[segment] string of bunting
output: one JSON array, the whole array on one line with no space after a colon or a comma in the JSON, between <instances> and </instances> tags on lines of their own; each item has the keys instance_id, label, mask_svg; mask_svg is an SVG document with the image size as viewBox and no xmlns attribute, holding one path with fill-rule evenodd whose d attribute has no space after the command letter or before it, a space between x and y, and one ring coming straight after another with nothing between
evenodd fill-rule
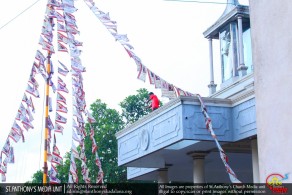
<instances>
[{"instance_id":1,"label":"string of bunting","mask_svg":"<svg viewBox=\"0 0 292 195\"><path fill-rule=\"evenodd\" d=\"M77 170L75 162L75 158L81 159L82 164L82 168L81 172L86 183L91 182L89 178L89 171L86 165L85 146L84 141L86 134L84 126L84 116L87 116L87 120L90 124L95 121L86 109L85 94L83 90L83 78L81 73L85 72L85 68L81 64L81 60L78 56L82 53L77 47L83 44L75 39L75 35L79 33L73 13L78 10L74 6L74 1L70 0L48 0L45 16L39 43L44 51L48 51L49 54L55 54L53 42L53 33L55 25L54 20L57 19L57 42L58 52L68 52L66 45L69 45L71 61L71 71L59 60L57 86L55 86L53 79L54 70L53 63L50 59L52 55L49 55L50 72L47 73L45 65L46 58L40 50L37 50L34 63L33 63L27 86L11 129L0 154L0 173L2 178L2 182L6 181L7 163L14 163L14 151L10 139L18 143L21 137L23 142L25 141L23 127L27 131L34 128L32 122L34 119L33 115L35 111L32 97L36 98L40 98L38 88L39 86L36 75L41 75L45 82L49 79L49 85L56 97L56 108L54 125L49 114L47 121L49 133L47 146L48 160L51 164L49 177L50 183L61 183L57 176L58 173L55 165L62 165L63 161L56 143L56 133L63 133L64 128L63 125L67 123L67 118L63 115L68 112L66 104L66 99L62 93L69 93L65 83L61 77L67 75L70 71L72 74L73 118L71 155L69 175L69 183L78 183ZM100 161L97 152L97 146L95 142L93 153L96 157L96 163L99 168L99 173L96 182L103 183L103 174ZM49 108L50 114L53 110L52 97L49 97ZM50 147L52 131L54 133L52 153ZM77 140L81 149L80 155L74 143ZM2 161L3 154L5 155L5 159Z\"/></svg>"},{"instance_id":2,"label":"string of bunting","mask_svg":"<svg viewBox=\"0 0 292 195\"><path fill-rule=\"evenodd\" d=\"M199 100L201 105L201 109L205 119L205 122L207 130L209 131L215 142L220 154L220 157L224 165L229 176L231 182L234 183L241 183L240 179L239 181L236 175L229 165L228 162L228 158L225 152L221 146L214 131L212 127L212 123L211 119L208 114L207 111L207 109L200 95L198 94L196 95Z\"/></svg>"},{"instance_id":3,"label":"string of bunting","mask_svg":"<svg viewBox=\"0 0 292 195\"><path fill-rule=\"evenodd\" d=\"M111 19L108 12L104 12L95 6L94 0L84 0L84 1L90 9L112 35L115 39L115 40L120 42L120 43L124 48L128 54L135 62L137 66L138 76L136 77L144 82L146 81L146 75L148 75L149 80L150 84L154 85L156 89L157 88L161 89L162 96L172 99L178 96L197 96L201 102L202 110L206 120L206 125L207 129L211 132L211 134L214 139L220 153L220 156L224 164L230 179L234 183L241 183L237 178L235 174L228 164L227 161L227 157L224 151L220 145L212 128L211 118L207 115L207 110L199 94L196 95L182 89L171 84L163 79L148 68L143 64L141 60L134 52L134 48L130 43L129 45L129 40L126 34L119 34L117 30L117 22L112 20Z\"/></svg>"},{"instance_id":4,"label":"string of bunting","mask_svg":"<svg viewBox=\"0 0 292 195\"><path fill-rule=\"evenodd\" d=\"M179 96L193 96L195 95L178 87L168 82L145 66L142 62L142 60L136 55L134 51L134 47L129 43L129 38L128 40L127 34L119 34L117 28L117 22L112 20L111 19L108 12L104 12L95 6L95 4L93 0L84 0L84 1L90 9L106 28L115 39L117 41L121 44L130 57L134 60L137 66L137 71L138 73L137 78L142 81L145 82L148 74L149 83L155 86L155 88L160 89L161 89L162 97L166 97L170 99L173 99Z\"/></svg>"},{"instance_id":5,"label":"string of bunting","mask_svg":"<svg viewBox=\"0 0 292 195\"><path fill-rule=\"evenodd\" d=\"M48 75L44 64L46 58L41 51L37 50L35 58L29 78L28 83L14 121L0 154L0 171L2 182L6 182L7 164L15 162L13 147L10 142L10 138L17 144L21 137L23 142L25 142L24 132L23 127L27 131L34 128L32 122L34 119L33 114L35 110L32 98L40 98L38 90L39 85L35 76L40 74L45 81L49 78L51 89L56 95L55 127L49 117L48 121L49 137L49 144L51 139L51 132L54 131L53 148L52 154L48 143L48 158L51 163L50 176L50 183L61 183L57 176L57 172L56 165L62 165L63 161L56 143L56 137L55 133L63 133L64 125L68 119L59 113L67 113L66 99L61 92L70 93L60 75L66 76L71 71L72 76L73 115L72 121L73 125L72 132L72 140L70 162L69 178L68 183L79 183L77 172L78 172L75 161L76 158L81 160L81 171L83 179L86 183L90 183L89 175L89 171L86 164L85 147L84 140L87 135L84 126L85 122L83 116L85 115L90 125L90 138L92 142L92 154L95 154L95 162L99 169L96 183L103 183L103 174L101 163L97 151L97 145L94 138L94 130L90 124L96 122L87 109L86 111L85 93L83 90L83 82L82 72L85 72L85 67L81 65L81 60L79 57L82 51L77 47L83 44L75 39L75 35L79 33L73 13L78 10L74 6L74 1L70 0L48 0L47 8L39 43L43 49L53 54L55 53L53 43L53 30L55 25L52 20L57 18L57 25L58 51L62 52L66 52L70 51L71 63L71 70L69 70L63 63L59 61L58 74L59 72L57 88L52 80L53 72L53 64L50 60L51 71ZM118 34L116 22L111 20L108 13L103 12L97 8L92 0L84 0L92 11L115 38L116 40L120 42L129 55L136 62L138 74L137 78L145 82L148 73L149 83L162 90L162 95L171 99L178 96L197 96L201 104L201 108L206 122L206 127L215 141L217 147L230 179L234 183L241 183L237 178L235 174L228 164L228 159L224 151L220 145L212 128L211 118L208 115L206 107L199 94L195 95L181 89L166 81L142 64L140 58L134 53L133 48L129 43L127 35ZM78 143L81 149L80 154L73 141ZM50 111L53 110L50 97ZM3 154L6 156L2 162ZM69 45L69 51L66 46Z\"/></svg>"}]
</instances>

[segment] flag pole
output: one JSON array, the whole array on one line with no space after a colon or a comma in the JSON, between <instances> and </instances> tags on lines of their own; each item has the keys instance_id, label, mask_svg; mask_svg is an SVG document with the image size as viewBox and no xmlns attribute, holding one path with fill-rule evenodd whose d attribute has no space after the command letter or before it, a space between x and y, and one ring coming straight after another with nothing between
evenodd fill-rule
<instances>
[{"instance_id":1,"label":"flag pole","mask_svg":"<svg viewBox=\"0 0 292 195\"><path fill-rule=\"evenodd\" d=\"M48 138L48 126L49 108L49 93L50 75L51 70L50 65L51 67L50 62L51 55L50 51L48 51L47 60L47 73L48 77L46 82L45 99L45 128L44 153L44 159L43 176L43 184L46 184L47 182L48 168L47 164L47 160Z\"/></svg>"}]
</instances>

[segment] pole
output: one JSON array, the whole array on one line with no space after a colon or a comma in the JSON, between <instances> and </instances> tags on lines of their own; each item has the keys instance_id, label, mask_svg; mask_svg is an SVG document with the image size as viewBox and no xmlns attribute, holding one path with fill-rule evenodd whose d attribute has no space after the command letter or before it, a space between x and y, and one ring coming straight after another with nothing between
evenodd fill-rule
<instances>
[{"instance_id":1,"label":"pole","mask_svg":"<svg viewBox=\"0 0 292 195\"><path fill-rule=\"evenodd\" d=\"M48 169L47 162L47 157L48 139L48 125L49 107L49 92L50 70L50 62L51 54L48 50L47 61L47 71L48 77L46 83L45 97L46 99L45 104L46 102L45 109L45 128L44 153L44 159L43 176L43 184L46 184L47 182Z\"/></svg>"}]
</instances>

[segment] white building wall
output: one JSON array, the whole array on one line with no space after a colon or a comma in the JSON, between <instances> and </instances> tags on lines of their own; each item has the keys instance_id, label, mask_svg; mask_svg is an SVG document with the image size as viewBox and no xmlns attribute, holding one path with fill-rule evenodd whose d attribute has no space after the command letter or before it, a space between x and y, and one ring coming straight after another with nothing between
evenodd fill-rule
<instances>
[{"instance_id":1,"label":"white building wall","mask_svg":"<svg viewBox=\"0 0 292 195\"><path fill-rule=\"evenodd\" d=\"M253 53L253 58L255 82L255 87L258 141L258 148L260 175L260 182L264 183L267 177L274 172L283 175L289 173L288 180L282 181L285 183L292 182L292 90L292 0L249 0L250 8L251 30Z\"/></svg>"}]
</instances>

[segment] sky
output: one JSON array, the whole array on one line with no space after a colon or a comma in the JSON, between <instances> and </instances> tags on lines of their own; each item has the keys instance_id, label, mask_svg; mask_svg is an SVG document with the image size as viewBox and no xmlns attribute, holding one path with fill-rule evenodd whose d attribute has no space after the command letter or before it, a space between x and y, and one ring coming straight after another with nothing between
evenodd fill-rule
<instances>
[{"instance_id":1,"label":"sky","mask_svg":"<svg viewBox=\"0 0 292 195\"><path fill-rule=\"evenodd\" d=\"M96 6L101 10L110 14L111 19L117 22L118 33L127 35L136 55L141 59L144 65L165 80L184 90L194 93L198 93L202 96L208 96L208 85L210 81L209 64L209 46L208 40L204 38L203 33L207 28L214 24L224 11L226 0L200 0L204 2L218 2L214 3L182 2L157 0L95 0ZM0 147L2 148L11 128L25 90L35 55L36 51L40 47L38 43L43 23L47 0L16 0L1 2L0 13L0 40L1 44L0 51L1 74L0 79L2 93L0 97ZM137 79L136 63L128 55L122 46L113 37L82 0L75 0L75 6L79 10L74 13L80 33L78 40L83 42L81 58L82 64L86 69L83 81L87 106L88 108L96 99L100 99L110 107L119 110L118 104L129 95L136 94L136 89L145 88L157 94L165 103L169 100L160 97L161 93L150 84L147 79L145 83ZM7 183L12 182L20 183L30 180L33 173L42 168L43 164L43 147L42 136L44 129L43 116L43 104L44 90L40 87L40 99L33 99L36 107L33 124L35 128L25 133L26 142L12 143L15 154L15 164L8 164L7 176ZM70 150L71 144L71 131L69 123L63 135L57 135L57 144L62 154ZM215 39L213 43L215 82L220 88L220 74L219 43ZM69 55L65 53L53 55L53 59L66 59ZM248 4L248 0L238 1L244 5ZM70 85L70 78L64 78ZM42 84L41 77L38 82Z\"/></svg>"}]
</instances>

